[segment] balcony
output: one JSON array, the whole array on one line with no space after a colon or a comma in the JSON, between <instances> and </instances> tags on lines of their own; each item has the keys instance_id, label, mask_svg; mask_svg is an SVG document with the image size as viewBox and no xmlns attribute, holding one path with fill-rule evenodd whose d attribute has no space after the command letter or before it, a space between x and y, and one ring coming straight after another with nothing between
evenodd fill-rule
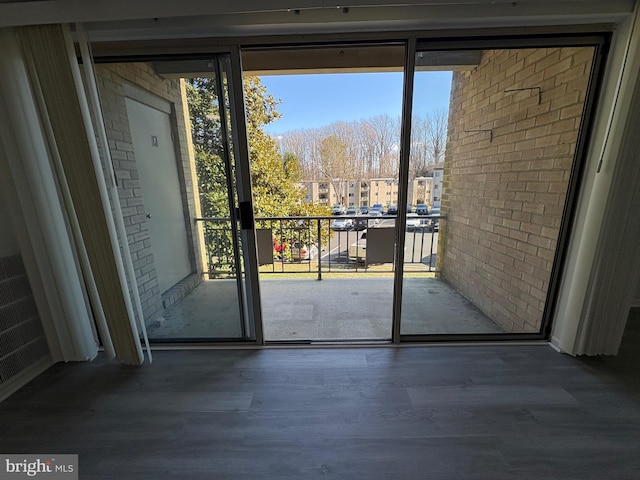
<instances>
[{"instance_id":1,"label":"balcony","mask_svg":"<svg viewBox=\"0 0 640 480\"><path fill-rule=\"evenodd\" d=\"M381 218L355 217L360 223L347 230L332 230L332 222L338 218L347 219L351 217L288 217L256 219L262 313L265 339L269 341L330 341L387 340L391 339L393 294L395 216ZM437 254L439 223L447 221L439 215L406 232L403 272L402 334L502 333L502 329L438 277ZM149 337L155 340L184 339L237 339L243 335L237 303L237 284L229 218L197 219L205 233L206 257L207 266L203 281L178 303L165 310L163 318L149 326Z\"/></svg>"}]
</instances>

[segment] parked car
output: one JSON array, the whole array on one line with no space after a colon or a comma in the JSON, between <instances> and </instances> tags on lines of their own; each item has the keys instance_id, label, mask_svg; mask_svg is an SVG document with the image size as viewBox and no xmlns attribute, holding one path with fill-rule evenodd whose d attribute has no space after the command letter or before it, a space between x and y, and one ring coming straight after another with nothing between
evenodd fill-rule
<instances>
[{"instance_id":1,"label":"parked car","mask_svg":"<svg viewBox=\"0 0 640 480\"><path fill-rule=\"evenodd\" d=\"M390 205L387 210L386 214L389 215L397 215L398 211L397 206L393 205Z\"/></svg>"},{"instance_id":2,"label":"parked car","mask_svg":"<svg viewBox=\"0 0 640 480\"><path fill-rule=\"evenodd\" d=\"M369 207L367 206L364 206L360 207L360 213L363 214L368 214L369 210Z\"/></svg>"},{"instance_id":3,"label":"parked car","mask_svg":"<svg viewBox=\"0 0 640 480\"><path fill-rule=\"evenodd\" d=\"M406 229L410 231L416 230L420 228L420 223L421 219L419 218L417 214L409 213L408 215L407 213L406 224Z\"/></svg>"},{"instance_id":4,"label":"parked car","mask_svg":"<svg viewBox=\"0 0 640 480\"><path fill-rule=\"evenodd\" d=\"M367 228L369 223L369 217L359 216L354 219L353 224L353 228L357 231L363 230Z\"/></svg>"},{"instance_id":5,"label":"parked car","mask_svg":"<svg viewBox=\"0 0 640 480\"><path fill-rule=\"evenodd\" d=\"M429 218L420 218L418 229L421 230L426 230L431 231L433 230L433 226L434 220Z\"/></svg>"},{"instance_id":6,"label":"parked car","mask_svg":"<svg viewBox=\"0 0 640 480\"><path fill-rule=\"evenodd\" d=\"M381 214L383 210L383 205L379 203L377 203L373 205L370 210L370 213L374 211L379 211Z\"/></svg>"},{"instance_id":7,"label":"parked car","mask_svg":"<svg viewBox=\"0 0 640 480\"><path fill-rule=\"evenodd\" d=\"M417 204L416 209L416 214L421 215L426 215L428 214L428 210L427 205L422 203L423 204Z\"/></svg>"},{"instance_id":8,"label":"parked car","mask_svg":"<svg viewBox=\"0 0 640 480\"><path fill-rule=\"evenodd\" d=\"M364 262L366 259L366 245L367 241L366 239L367 235L367 231L365 230L357 241L350 245L348 251L348 259L358 262Z\"/></svg>"},{"instance_id":9,"label":"parked car","mask_svg":"<svg viewBox=\"0 0 640 480\"><path fill-rule=\"evenodd\" d=\"M346 211L346 215L351 216L356 216L358 212L356 208L354 207L348 207Z\"/></svg>"},{"instance_id":10,"label":"parked car","mask_svg":"<svg viewBox=\"0 0 640 480\"><path fill-rule=\"evenodd\" d=\"M309 247L306 245L300 245L300 242L295 241L291 246L290 251L291 259L292 261L313 260L318 256L318 249L314 244Z\"/></svg>"},{"instance_id":11,"label":"parked car","mask_svg":"<svg viewBox=\"0 0 640 480\"><path fill-rule=\"evenodd\" d=\"M373 226L377 225L380 223L380 219L383 215L381 211L379 210L371 210L368 215L368 217L372 219L371 221L373 224Z\"/></svg>"},{"instance_id":12,"label":"parked car","mask_svg":"<svg viewBox=\"0 0 640 480\"><path fill-rule=\"evenodd\" d=\"M439 231L439 218L435 218L431 219L431 227L433 231ZM429 214L429 216L439 217L440 215L440 207L434 207Z\"/></svg>"},{"instance_id":13,"label":"parked car","mask_svg":"<svg viewBox=\"0 0 640 480\"><path fill-rule=\"evenodd\" d=\"M407 213L412 213L413 210L411 205L407 205Z\"/></svg>"},{"instance_id":14,"label":"parked car","mask_svg":"<svg viewBox=\"0 0 640 480\"><path fill-rule=\"evenodd\" d=\"M337 204L333 206L332 214L335 215L344 215L346 212L346 210L344 206L340 204Z\"/></svg>"},{"instance_id":15,"label":"parked car","mask_svg":"<svg viewBox=\"0 0 640 480\"><path fill-rule=\"evenodd\" d=\"M332 230L350 230L353 226L353 219L349 218L339 218L341 219L337 219L333 220L331 227Z\"/></svg>"}]
</instances>

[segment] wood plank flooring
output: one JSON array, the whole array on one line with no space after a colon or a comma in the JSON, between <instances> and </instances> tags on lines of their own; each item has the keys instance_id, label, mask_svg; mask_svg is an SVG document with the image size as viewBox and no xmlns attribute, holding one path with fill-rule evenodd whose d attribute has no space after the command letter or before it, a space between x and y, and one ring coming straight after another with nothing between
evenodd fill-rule
<instances>
[{"instance_id":1,"label":"wood plank flooring","mask_svg":"<svg viewBox=\"0 0 640 480\"><path fill-rule=\"evenodd\" d=\"M555 353L549 346L504 346L498 346L232 350L155 352L153 364L136 369L99 360L89 364L57 365L0 405L0 453L79 453L81 479L296 479L303 478L370 479L640 479L640 372L635 357L608 359L577 359Z\"/></svg>"}]
</instances>

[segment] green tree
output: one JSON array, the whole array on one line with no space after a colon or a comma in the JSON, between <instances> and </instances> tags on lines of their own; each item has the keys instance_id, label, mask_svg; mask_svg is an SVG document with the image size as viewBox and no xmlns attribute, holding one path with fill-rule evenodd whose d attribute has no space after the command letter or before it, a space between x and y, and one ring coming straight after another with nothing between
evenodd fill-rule
<instances>
[{"instance_id":1,"label":"green tree","mask_svg":"<svg viewBox=\"0 0 640 480\"><path fill-rule=\"evenodd\" d=\"M298 183L302 181L302 165L298 157L294 154L290 152L286 152L283 156L283 164L284 172L287 177L290 181Z\"/></svg>"},{"instance_id":2,"label":"green tree","mask_svg":"<svg viewBox=\"0 0 640 480\"><path fill-rule=\"evenodd\" d=\"M279 102L267 92L259 77L248 76L244 78L244 94L254 208L255 217L326 215L330 213L326 207L307 205L304 200L305 188L299 183L301 179L301 168L299 160L291 154L280 155L277 142L264 131L264 126L280 117L276 109ZM216 87L214 78L194 78L187 81L186 85L201 203L203 217L229 217L227 186L227 176L222 158L224 153ZM312 243L315 239L310 225L304 225L296 220L279 224L289 232L295 231L296 235L280 232L280 236L292 237L305 243ZM223 240L210 236L218 249ZM225 250L231 253L231 242L229 237Z\"/></svg>"},{"instance_id":3,"label":"green tree","mask_svg":"<svg viewBox=\"0 0 640 480\"><path fill-rule=\"evenodd\" d=\"M211 78L191 78L186 83L187 101L190 115L191 131L194 148L195 160L201 204L202 213L203 217L229 217L229 211L226 176L223 160L223 148L221 126L215 80Z\"/></svg>"},{"instance_id":4,"label":"green tree","mask_svg":"<svg viewBox=\"0 0 640 480\"><path fill-rule=\"evenodd\" d=\"M276 109L279 102L267 92L259 77L244 77L244 90L254 206L256 216L290 216L310 213L304 204L304 190L299 183L301 179L301 169L299 160L289 152L281 157L276 141L264 131L264 126L280 117ZM219 193L226 188L226 175L222 160L223 146L215 83L212 78L193 78L187 82L187 95L203 213L206 216L215 216L228 211L226 196Z\"/></svg>"}]
</instances>

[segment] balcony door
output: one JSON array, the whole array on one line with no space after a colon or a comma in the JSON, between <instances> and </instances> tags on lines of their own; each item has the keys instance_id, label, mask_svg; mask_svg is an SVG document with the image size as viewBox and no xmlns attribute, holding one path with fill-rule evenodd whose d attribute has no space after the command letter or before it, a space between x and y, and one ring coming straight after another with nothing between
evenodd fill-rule
<instances>
[{"instance_id":1,"label":"balcony door","mask_svg":"<svg viewBox=\"0 0 640 480\"><path fill-rule=\"evenodd\" d=\"M404 42L367 44L246 48L242 54L249 120L252 176L258 237L260 290L265 341L274 343L355 342L389 342L392 337L395 226L398 201L398 178L400 118L404 73Z\"/></svg>"},{"instance_id":2,"label":"balcony door","mask_svg":"<svg viewBox=\"0 0 640 480\"><path fill-rule=\"evenodd\" d=\"M166 60L150 57L120 62L96 63L96 74L112 161L118 184L118 200L111 203L123 217L136 278L128 280L138 291L149 339L158 342L261 342L260 301L257 278L257 260L241 68L238 49L199 57Z\"/></svg>"},{"instance_id":3,"label":"balcony door","mask_svg":"<svg viewBox=\"0 0 640 480\"><path fill-rule=\"evenodd\" d=\"M406 228L398 232L399 248L404 248L406 258L396 282L394 339L404 341L469 339L473 340L540 339L547 335L559 276L582 165L591 102L595 95L593 79L597 78L602 37L569 38L486 39L482 45L461 40L454 42L418 41L409 53L405 106L401 198L407 203ZM444 88L445 108L437 108L433 92L439 84Z\"/></svg>"},{"instance_id":4,"label":"balcony door","mask_svg":"<svg viewBox=\"0 0 640 480\"><path fill-rule=\"evenodd\" d=\"M159 341L384 342L463 339L545 339L578 187L603 40L599 37L532 38L487 40L482 43L409 39L368 44L268 46L244 48L240 62L240 46L217 54L176 58L141 58L96 66L119 194L137 278L128 280L139 292L150 339ZM140 103L146 111L160 110L170 126L159 133L153 120L140 120L145 128L131 128L130 111ZM179 208L156 207L173 199L181 200ZM174 163L176 175L158 175ZM172 225L156 225L170 217Z\"/></svg>"}]
</instances>

